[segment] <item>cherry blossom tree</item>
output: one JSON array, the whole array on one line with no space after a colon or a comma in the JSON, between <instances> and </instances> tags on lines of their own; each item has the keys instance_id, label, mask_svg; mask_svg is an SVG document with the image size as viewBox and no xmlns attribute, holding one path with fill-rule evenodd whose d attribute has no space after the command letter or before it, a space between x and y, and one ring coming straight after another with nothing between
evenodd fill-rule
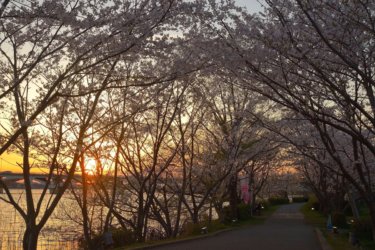
<instances>
[{"instance_id":1,"label":"cherry blossom tree","mask_svg":"<svg viewBox=\"0 0 375 250\"><path fill-rule=\"evenodd\" d=\"M222 62L235 74L242 79L246 89L256 91L276 102L302 115L313 125L330 157L335 161L345 179L353 185L365 201L371 213L373 228L375 228L375 209L372 171L374 154L373 131L374 124L373 66L373 16L374 2L310 1L289 1L269 0L263 15L251 15L232 7L232 12L225 11L228 5L213 6L218 13L216 26L210 25L210 29L215 31L216 37L222 41L219 45L228 60ZM343 161L339 154L338 146L330 133L332 129L340 131L350 138L351 161L348 163Z\"/></svg>"},{"instance_id":2,"label":"cherry blossom tree","mask_svg":"<svg viewBox=\"0 0 375 250\"><path fill-rule=\"evenodd\" d=\"M213 196L217 198L217 209L219 210L225 200L229 199L233 218L237 218L238 189L237 186L239 181L238 176L239 172L244 171L251 175L251 182L255 182L255 178L256 172L260 173L261 169L265 170L267 165L266 163L263 168L254 166L267 159L271 161L278 149L278 145L271 140L267 130L263 128L261 120L264 112L261 107L266 105L267 100L257 93L249 91L242 91L242 88L238 87L238 79L227 74L225 70L215 72L216 76L210 76L202 86L202 93L205 93L205 104L207 107L207 116L208 123L204 124L207 135L207 141L209 141L208 150L212 152L210 156L213 174L218 179L227 176L220 184L224 188L223 192L216 192ZM261 178L268 176L265 171Z\"/></svg>"},{"instance_id":3,"label":"cherry blossom tree","mask_svg":"<svg viewBox=\"0 0 375 250\"><path fill-rule=\"evenodd\" d=\"M101 1L94 4L90 1L3 1L1 9L1 37L0 52L1 74L0 101L2 116L6 122L2 122L0 154L10 149L23 155L22 169L27 205L26 209L19 207L3 180L1 184L7 195L6 201L15 207L27 225L24 237L24 249L36 249L38 235L54 210L73 177L84 148L85 142L103 91L109 88L122 87L115 84L121 76L113 76L114 69L120 66L116 62L125 60L139 60L142 51L168 57L161 48L157 53L156 48L162 44L164 49L169 42L168 38L171 25L167 25L173 15L175 26L186 24L185 18L178 13L191 3L178 3L174 0L113 2ZM46 166L49 173L48 182L43 192L45 193L53 175L61 165L58 161L62 153L61 146L68 128L78 133L72 151L71 160L65 170L66 178L46 209L42 211L41 206L44 194L36 204L31 188L30 172L32 167L30 156L37 151L38 137L34 136L40 128L40 118L50 111L55 113L57 124L53 129L57 134L53 146L53 155L46 155L50 161ZM90 96L89 103L84 117L77 117L78 123L70 124L77 127L65 127L65 117L70 115L68 108L75 108L69 104L69 100L84 95ZM136 79L136 84L145 83L156 84L152 76ZM90 81L89 76L95 76L96 81ZM163 77L159 75L156 82ZM148 63L152 66L151 58Z\"/></svg>"}]
</instances>

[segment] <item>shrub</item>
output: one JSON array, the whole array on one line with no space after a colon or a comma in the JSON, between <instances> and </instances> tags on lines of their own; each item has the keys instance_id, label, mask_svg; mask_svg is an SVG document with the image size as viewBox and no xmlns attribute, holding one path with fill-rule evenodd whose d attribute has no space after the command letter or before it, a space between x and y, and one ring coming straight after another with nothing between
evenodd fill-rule
<instances>
[{"instance_id":1,"label":"shrub","mask_svg":"<svg viewBox=\"0 0 375 250\"><path fill-rule=\"evenodd\" d=\"M315 195L310 195L307 202L307 206L310 210L312 207L315 211L319 211L320 209L320 202L319 204L318 200Z\"/></svg>"},{"instance_id":2,"label":"shrub","mask_svg":"<svg viewBox=\"0 0 375 250\"><path fill-rule=\"evenodd\" d=\"M251 218L251 207L252 206L241 203L242 204L237 205L237 211L238 219L241 220L246 220ZM232 223L233 218L234 220L230 206L227 206L223 208L223 212L222 223Z\"/></svg>"},{"instance_id":3,"label":"shrub","mask_svg":"<svg viewBox=\"0 0 375 250\"><path fill-rule=\"evenodd\" d=\"M264 211L265 210L269 209L270 205L271 205L268 200L260 200L259 202L263 207Z\"/></svg>"},{"instance_id":4,"label":"shrub","mask_svg":"<svg viewBox=\"0 0 375 250\"><path fill-rule=\"evenodd\" d=\"M317 201L315 201L311 203L311 207L315 209L313 210L319 211L320 209L320 203Z\"/></svg>"},{"instance_id":5,"label":"shrub","mask_svg":"<svg viewBox=\"0 0 375 250\"><path fill-rule=\"evenodd\" d=\"M340 228L344 228L347 227L346 217L344 213L340 212L333 212L332 215L332 225L336 226Z\"/></svg>"},{"instance_id":6,"label":"shrub","mask_svg":"<svg viewBox=\"0 0 375 250\"><path fill-rule=\"evenodd\" d=\"M210 231L215 231L219 230L224 229L226 228L224 224L219 221L221 220L213 220L212 219L211 224L208 225L209 232Z\"/></svg>"},{"instance_id":7,"label":"shrub","mask_svg":"<svg viewBox=\"0 0 375 250\"><path fill-rule=\"evenodd\" d=\"M276 205L287 204L289 203L289 199L288 198L276 197L270 197L268 200L271 205Z\"/></svg>"},{"instance_id":8,"label":"shrub","mask_svg":"<svg viewBox=\"0 0 375 250\"><path fill-rule=\"evenodd\" d=\"M293 203L307 202L308 201L308 197L302 196L300 197L293 197L292 200Z\"/></svg>"},{"instance_id":9,"label":"shrub","mask_svg":"<svg viewBox=\"0 0 375 250\"><path fill-rule=\"evenodd\" d=\"M114 247L119 247L130 244L137 242L134 234L132 230L122 229L112 229L112 235L114 243ZM93 236L92 241L95 246L98 246L98 249L100 249L100 246L103 246L103 236L101 235L97 235ZM87 242L86 242L83 237L80 241L80 247L86 249L87 246Z\"/></svg>"},{"instance_id":10,"label":"shrub","mask_svg":"<svg viewBox=\"0 0 375 250\"><path fill-rule=\"evenodd\" d=\"M238 212L239 220L246 220L251 218L251 206L246 204L242 204L238 205Z\"/></svg>"},{"instance_id":11,"label":"shrub","mask_svg":"<svg viewBox=\"0 0 375 250\"><path fill-rule=\"evenodd\" d=\"M192 235L197 235L201 233L202 224L200 223L195 223L189 222L185 224L183 228L182 233L181 235L185 236Z\"/></svg>"},{"instance_id":12,"label":"shrub","mask_svg":"<svg viewBox=\"0 0 375 250\"><path fill-rule=\"evenodd\" d=\"M232 213L230 206L224 206L222 212L223 210L223 215L222 222L225 223L229 223L231 222L233 218Z\"/></svg>"},{"instance_id":13,"label":"shrub","mask_svg":"<svg viewBox=\"0 0 375 250\"><path fill-rule=\"evenodd\" d=\"M362 219L360 220L354 221L352 225L351 226L352 231L359 237L361 238L372 239L372 232L371 221L368 219Z\"/></svg>"},{"instance_id":14,"label":"shrub","mask_svg":"<svg viewBox=\"0 0 375 250\"><path fill-rule=\"evenodd\" d=\"M353 216L352 209L348 201L345 201L344 206L343 204L344 209L343 211L345 215L350 217Z\"/></svg>"},{"instance_id":15,"label":"shrub","mask_svg":"<svg viewBox=\"0 0 375 250\"><path fill-rule=\"evenodd\" d=\"M114 241L114 245L115 247L122 246L134 243L136 242L136 238L134 232L130 230L126 229L114 229L112 232L113 239Z\"/></svg>"}]
</instances>

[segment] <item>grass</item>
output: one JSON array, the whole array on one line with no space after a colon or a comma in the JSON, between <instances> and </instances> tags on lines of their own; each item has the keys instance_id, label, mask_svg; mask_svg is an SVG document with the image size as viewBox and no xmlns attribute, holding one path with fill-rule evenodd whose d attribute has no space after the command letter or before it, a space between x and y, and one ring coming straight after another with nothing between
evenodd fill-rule
<instances>
[{"instance_id":1,"label":"grass","mask_svg":"<svg viewBox=\"0 0 375 250\"><path fill-rule=\"evenodd\" d=\"M222 232L237 229L254 225L258 225L264 223L267 218L275 211L276 211L279 206L271 206L264 210L260 216L256 216L250 219L246 220L238 221L228 224L222 224L217 221L213 221L208 228L208 234L197 234L197 233L189 235L177 237L177 238L161 240L159 241L150 241L143 243L135 243L128 246L116 248L115 250L122 250L141 249L152 246L156 246L183 241L202 238L212 236Z\"/></svg>"},{"instance_id":2,"label":"grass","mask_svg":"<svg viewBox=\"0 0 375 250\"><path fill-rule=\"evenodd\" d=\"M334 234L326 230L327 217L316 211L311 209L311 202L307 202L301 209L301 211L304 215L306 222L317 228L321 230L329 245L335 250L358 250L359 248L353 246L348 242L349 236L349 229L342 229L339 234ZM370 239L364 239L360 238L361 245L363 250L371 249L375 249L375 242Z\"/></svg>"},{"instance_id":3,"label":"grass","mask_svg":"<svg viewBox=\"0 0 375 250\"><path fill-rule=\"evenodd\" d=\"M341 234L336 235L326 231L325 229L323 232L323 236L325 237L329 245L335 250L354 250L358 249L350 244L348 241L348 237L344 237L344 236L345 235Z\"/></svg>"},{"instance_id":4,"label":"grass","mask_svg":"<svg viewBox=\"0 0 375 250\"><path fill-rule=\"evenodd\" d=\"M326 239L329 245L335 250L354 250L355 248L350 245L348 241L348 237L345 238L344 235L339 234L335 234L337 235L331 233L326 230L326 226L327 218L322 214L316 211L311 209L311 203L309 202L302 206L301 211L304 215L305 219L305 221L314 227L319 229L321 230L323 235Z\"/></svg>"},{"instance_id":5,"label":"grass","mask_svg":"<svg viewBox=\"0 0 375 250\"><path fill-rule=\"evenodd\" d=\"M306 222L307 222L313 226L316 227L321 228L325 228L326 218L325 216L311 209L311 207L310 203L306 203L301 207L301 211L304 215Z\"/></svg>"}]
</instances>

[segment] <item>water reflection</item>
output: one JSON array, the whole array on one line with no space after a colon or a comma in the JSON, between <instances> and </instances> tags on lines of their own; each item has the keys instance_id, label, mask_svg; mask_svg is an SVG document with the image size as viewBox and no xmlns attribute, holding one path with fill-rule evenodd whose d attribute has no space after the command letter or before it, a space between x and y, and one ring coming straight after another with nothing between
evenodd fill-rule
<instances>
[{"instance_id":1,"label":"water reflection","mask_svg":"<svg viewBox=\"0 0 375 250\"><path fill-rule=\"evenodd\" d=\"M66 194L62 199L40 234L38 244L38 249L42 250L46 249L50 250L71 249L77 249L78 245L77 240L80 234L80 228L77 228L77 225L71 221L66 219L66 215L74 211L79 211L77 203L72 199L71 195ZM23 219L14 208L14 207L0 200L0 250L15 250L22 249L22 238L25 227ZM25 207L25 196L22 190L12 190L12 194L14 194L15 200L23 207ZM38 199L41 193L41 190L35 190L33 193L36 200ZM49 197L46 197L44 207L47 203ZM6 198L6 194L0 194L2 197Z\"/></svg>"}]
</instances>

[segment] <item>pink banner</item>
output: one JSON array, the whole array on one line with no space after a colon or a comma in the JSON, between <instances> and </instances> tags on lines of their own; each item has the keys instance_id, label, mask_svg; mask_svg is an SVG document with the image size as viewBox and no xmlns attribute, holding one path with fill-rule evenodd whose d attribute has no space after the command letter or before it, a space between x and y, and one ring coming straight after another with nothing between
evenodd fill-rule
<instances>
[{"instance_id":1,"label":"pink banner","mask_svg":"<svg viewBox=\"0 0 375 250\"><path fill-rule=\"evenodd\" d=\"M249 204L250 200L250 196L249 187L248 183L241 183L241 197L243 200L245 204Z\"/></svg>"}]
</instances>

